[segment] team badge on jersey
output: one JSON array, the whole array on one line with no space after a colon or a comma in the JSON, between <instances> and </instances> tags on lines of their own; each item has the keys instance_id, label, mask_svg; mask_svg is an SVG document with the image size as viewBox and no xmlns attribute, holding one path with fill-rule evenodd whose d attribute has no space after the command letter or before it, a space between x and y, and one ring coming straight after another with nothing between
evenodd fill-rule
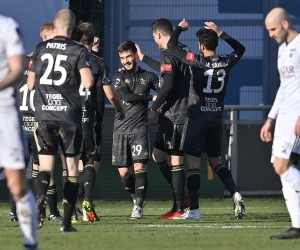
<instances>
[{"instance_id":1,"label":"team badge on jersey","mask_svg":"<svg viewBox=\"0 0 300 250\"><path fill-rule=\"evenodd\" d=\"M125 79L125 83L129 84L130 83L129 79Z\"/></svg>"},{"instance_id":2,"label":"team badge on jersey","mask_svg":"<svg viewBox=\"0 0 300 250\"><path fill-rule=\"evenodd\" d=\"M172 64L162 64L160 68L160 73L168 72L172 72Z\"/></svg>"},{"instance_id":3,"label":"team badge on jersey","mask_svg":"<svg viewBox=\"0 0 300 250\"><path fill-rule=\"evenodd\" d=\"M189 61L193 61L195 57L194 53L190 52L187 52L186 55L186 60Z\"/></svg>"},{"instance_id":4,"label":"team badge on jersey","mask_svg":"<svg viewBox=\"0 0 300 250\"><path fill-rule=\"evenodd\" d=\"M120 80L121 79L117 78L114 83L113 83L115 88L117 88L120 82Z\"/></svg>"},{"instance_id":5,"label":"team badge on jersey","mask_svg":"<svg viewBox=\"0 0 300 250\"><path fill-rule=\"evenodd\" d=\"M142 78L141 77L140 82L141 84L145 84L145 80Z\"/></svg>"}]
</instances>

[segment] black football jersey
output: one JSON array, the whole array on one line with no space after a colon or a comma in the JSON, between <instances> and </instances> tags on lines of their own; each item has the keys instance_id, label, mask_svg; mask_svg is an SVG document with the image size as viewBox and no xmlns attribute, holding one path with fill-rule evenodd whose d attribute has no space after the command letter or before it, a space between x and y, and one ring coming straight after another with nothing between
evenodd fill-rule
<instances>
[{"instance_id":1,"label":"black football jersey","mask_svg":"<svg viewBox=\"0 0 300 250\"><path fill-rule=\"evenodd\" d=\"M27 86L28 68L28 64L32 58L33 54L32 52L31 54L27 55L25 59L25 67L22 79L16 86L18 90L18 106L23 119L23 129L28 135L33 134L34 128L35 117L34 112L35 111L34 104L34 96L35 90L31 91L30 92Z\"/></svg>"},{"instance_id":2,"label":"black football jersey","mask_svg":"<svg viewBox=\"0 0 300 250\"><path fill-rule=\"evenodd\" d=\"M82 102L82 121L83 125L88 127L93 126L95 119L96 114L97 121L100 122L103 120L103 116L105 103L103 85L111 85L109 70L104 60L104 59L98 57L90 53L90 58L91 68L94 79L94 85L88 90L84 88L82 83L79 90Z\"/></svg>"},{"instance_id":3,"label":"black football jersey","mask_svg":"<svg viewBox=\"0 0 300 250\"><path fill-rule=\"evenodd\" d=\"M160 57L160 75L163 76L163 74L172 74L175 76L175 80L172 91L170 93L164 103L161 107L161 112L163 116L171 121L175 124L184 124L187 114L188 101L189 95L189 91L191 80L191 73L189 67L174 56L168 48L166 48L161 52ZM182 44L177 45L183 49L188 50L186 46ZM163 86L163 79L164 78L160 77L161 83Z\"/></svg>"},{"instance_id":4,"label":"black football jersey","mask_svg":"<svg viewBox=\"0 0 300 250\"><path fill-rule=\"evenodd\" d=\"M112 82L116 90L120 88L128 88L129 92L140 95L149 95L151 88L157 92L159 91L160 87L159 79L153 72L145 70L139 67L137 72L132 74L122 68L112 74ZM148 125L147 110L148 112L148 101L137 103L126 103L123 99L122 101L123 108L126 112L125 118L123 120L119 120L120 113L116 112L114 124L114 133L130 134L142 132L147 131Z\"/></svg>"},{"instance_id":5,"label":"black football jersey","mask_svg":"<svg viewBox=\"0 0 300 250\"><path fill-rule=\"evenodd\" d=\"M189 109L193 109L194 113L196 112L199 116L207 121L214 121L223 119L224 100L231 69L242 57L245 51L245 47L237 41L224 32L220 36L220 38L227 42L234 50L231 54L216 55L207 57L200 55L196 55L192 52L186 51L175 46L179 35L181 31L180 27L177 27L168 43L171 51L184 63L190 66L192 70L192 83L190 91L189 105Z\"/></svg>"},{"instance_id":6,"label":"black football jersey","mask_svg":"<svg viewBox=\"0 0 300 250\"><path fill-rule=\"evenodd\" d=\"M79 70L83 68L90 68L90 57L86 48L82 45L64 36L57 36L52 39L42 42L37 45L28 67L29 70L35 72L35 99L34 97L35 115L36 121L47 120L77 122L82 122L82 108L81 99L79 93L80 83L81 83Z\"/></svg>"}]
</instances>

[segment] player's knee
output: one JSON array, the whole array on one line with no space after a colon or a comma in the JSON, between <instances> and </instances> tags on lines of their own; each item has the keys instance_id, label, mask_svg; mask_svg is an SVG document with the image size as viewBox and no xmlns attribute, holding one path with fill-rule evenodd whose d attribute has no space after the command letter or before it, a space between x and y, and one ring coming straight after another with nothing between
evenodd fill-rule
<instances>
[{"instance_id":1,"label":"player's knee","mask_svg":"<svg viewBox=\"0 0 300 250\"><path fill-rule=\"evenodd\" d=\"M161 162L165 160L166 160L166 152L163 151L158 149L154 148L152 153L152 157L155 162L158 163L156 162Z\"/></svg>"},{"instance_id":2,"label":"player's knee","mask_svg":"<svg viewBox=\"0 0 300 250\"><path fill-rule=\"evenodd\" d=\"M7 183L8 188L12 193L14 198L18 200L22 198L26 193L27 191L27 187L24 183L20 183L13 181Z\"/></svg>"},{"instance_id":3,"label":"player's knee","mask_svg":"<svg viewBox=\"0 0 300 250\"><path fill-rule=\"evenodd\" d=\"M132 172L131 168L125 167L119 167L118 170L121 178L126 178L126 177L131 175L132 173Z\"/></svg>"},{"instance_id":4,"label":"player's knee","mask_svg":"<svg viewBox=\"0 0 300 250\"><path fill-rule=\"evenodd\" d=\"M274 171L279 175L283 174L288 168L288 166L285 166L287 165L281 163L277 161L274 161L273 163Z\"/></svg>"}]
</instances>

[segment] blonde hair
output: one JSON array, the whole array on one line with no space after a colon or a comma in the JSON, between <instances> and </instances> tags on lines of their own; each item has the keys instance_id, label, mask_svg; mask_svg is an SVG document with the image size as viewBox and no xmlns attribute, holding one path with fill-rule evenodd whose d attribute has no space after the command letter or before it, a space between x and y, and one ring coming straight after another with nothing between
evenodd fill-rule
<instances>
[{"instance_id":1,"label":"blonde hair","mask_svg":"<svg viewBox=\"0 0 300 250\"><path fill-rule=\"evenodd\" d=\"M49 23L45 23L40 29L40 34L41 38L44 32L48 32L51 31L51 33L54 29L54 23L52 22L47 22Z\"/></svg>"}]
</instances>

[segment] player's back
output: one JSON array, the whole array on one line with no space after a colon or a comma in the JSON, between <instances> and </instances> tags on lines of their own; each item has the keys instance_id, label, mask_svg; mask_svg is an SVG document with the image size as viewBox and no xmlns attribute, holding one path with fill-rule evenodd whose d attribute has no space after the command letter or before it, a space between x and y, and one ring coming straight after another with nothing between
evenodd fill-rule
<instances>
[{"instance_id":1,"label":"player's back","mask_svg":"<svg viewBox=\"0 0 300 250\"><path fill-rule=\"evenodd\" d=\"M34 104L34 96L35 90L29 91L27 86L28 70L28 65L33 55L33 53L31 53L25 57L25 66L23 76L22 78L16 86L18 90L18 107L23 119L23 130L27 132L27 134L33 134L34 128L35 117L34 112L35 111Z\"/></svg>"},{"instance_id":2,"label":"player's back","mask_svg":"<svg viewBox=\"0 0 300 250\"><path fill-rule=\"evenodd\" d=\"M55 38L38 44L34 53L33 60L33 66L29 66L29 70L35 71L35 89L36 89L34 102L36 111L36 120L74 121L81 122L81 101L79 93L80 82L81 83L79 70L90 66L89 57L87 50L84 46L64 36L56 36Z\"/></svg>"},{"instance_id":3,"label":"player's back","mask_svg":"<svg viewBox=\"0 0 300 250\"><path fill-rule=\"evenodd\" d=\"M223 55L217 55L206 57L197 54L193 60L195 64L191 65L193 74L192 81L192 85L190 93L189 105L189 109L194 109L200 114L208 120L219 120L223 118L224 101L226 93L230 72L232 68L236 63L238 59L231 60L234 58L234 54L225 54Z\"/></svg>"},{"instance_id":4,"label":"player's back","mask_svg":"<svg viewBox=\"0 0 300 250\"><path fill-rule=\"evenodd\" d=\"M177 58L167 49L166 49L161 52L160 60L161 64L161 74L163 70L164 72L174 74L174 81L172 90L162 107L162 113L165 117L169 119L175 124L184 124L186 118L187 112L189 92L191 79L191 73L189 67L183 63ZM161 77L162 84L163 86L163 78ZM176 69L172 69L175 65ZM183 47L185 45L178 45Z\"/></svg>"},{"instance_id":5,"label":"player's back","mask_svg":"<svg viewBox=\"0 0 300 250\"><path fill-rule=\"evenodd\" d=\"M89 53L90 57L91 69L94 80L93 86L88 90L84 89L82 82L80 88L80 94L82 102L83 116L82 120L83 124L89 123L93 126L95 116L95 112L101 112L101 114L97 114L97 117L103 116L104 104L105 106L103 85L110 85L110 80L109 71L104 59Z\"/></svg>"}]
</instances>

